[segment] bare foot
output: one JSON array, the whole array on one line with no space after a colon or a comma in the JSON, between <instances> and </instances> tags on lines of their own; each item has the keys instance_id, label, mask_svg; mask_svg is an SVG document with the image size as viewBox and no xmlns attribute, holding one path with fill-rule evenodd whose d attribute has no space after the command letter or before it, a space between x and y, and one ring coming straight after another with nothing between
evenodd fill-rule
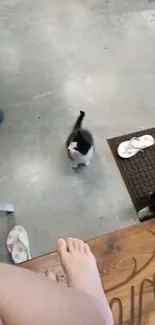
<instances>
[{"instance_id":1,"label":"bare foot","mask_svg":"<svg viewBox=\"0 0 155 325\"><path fill-rule=\"evenodd\" d=\"M58 239L57 250L60 256L62 266L65 272L67 278L67 282L68 286L83 291L96 297L100 299L100 301L105 302L106 298L103 290L102 285L95 258L91 252L89 246L82 241L77 239L70 238L66 241L62 239Z\"/></svg>"},{"instance_id":2,"label":"bare foot","mask_svg":"<svg viewBox=\"0 0 155 325\"><path fill-rule=\"evenodd\" d=\"M102 311L104 319L104 325L113 325L113 319L112 314L105 295L103 289L95 258L91 252L89 246L82 241L77 239L70 238L66 241L63 239L59 239L57 245L57 250L60 256L61 263L67 278L67 282L68 286L84 292L92 296L92 298L98 298L98 306Z\"/></svg>"}]
</instances>

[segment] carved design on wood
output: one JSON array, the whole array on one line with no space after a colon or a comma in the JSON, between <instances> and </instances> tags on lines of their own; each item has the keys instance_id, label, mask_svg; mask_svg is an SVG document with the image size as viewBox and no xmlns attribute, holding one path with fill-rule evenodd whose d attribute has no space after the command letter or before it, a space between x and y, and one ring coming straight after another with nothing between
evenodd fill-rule
<instances>
[{"instance_id":1,"label":"carved design on wood","mask_svg":"<svg viewBox=\"0 0 155 325\"><path fill-rule=\"evenodd\" d=\"M131 286L131 307L130 311L131 317L131 324L135 325L134 324L134 318L135 312L134 308L135 300L135 291L134 286Z\"/></svg>"},{"instance_id":2,"label":"carved design on wood","mask_svg":"<svg viewBox=\"0 0 155 325\"><path fill-rule=\"evenodd\" d=\"M118 304L119 308L119 315L118 320L119 318L119 324L118 322L119 325L123 324L123 305L120 299L118 298L113 298L110 303L110 307L112 310L112 306L116 303Z\"/></svg>"},{"instance_id":3,"label":"carved design on wood","mask_svg":"<svg viewBox=\"0 0 155 325\"><path fill-rule=\"evenodd\" d=\"M142 325L143 307L143 301L144 285L147 283L151 285L153 291L154 297L154 303L155 301L155 273L153 276L153 281L149 279L145 279L141 282L140 287L139 295L138 314L138 318L136 324L138 325ZM131 303L130 316L130 325L135 325L135 316L134 318L135 312L135 293L134 286L132 286L131 289L131 298L130 305ZM113 305L117 303L119 307L119 310L118 325L123 325L123 306L122 302L118 297L117 299L116 297L111 300L110 304L111 310L113 306Z\"/></svg>"},{"instance_id":4,"label":"carved design on wood","mask_svg":"<svg viewBox=\"0 0 155 325\"><path fill-rule=\"evenodd\" d=\"M154 308L155 306L155 273L153 276L153 280L148 279L144 279L140 284L139 294L138 307L138 313L136 313L139 317L135 320L135 290L134 286L131 286L130 299L130 313L129 324L132 325L140 325L144 324L143 316L143 306L144 288L145 284L149 284L152 288L152 289L154 296ZM125 284L136 276L143 270L148 266L155 256L155 250L154 250L151 256L145 264L138 270L137 269L137 262L135 258L133 256L132 260L134 261L134 265L133 270L126 280L108 289L106 292L109 292L118 288ZM114 304L118 303L117 304L119 309L118 316L118 325L123 325L123 305L122 301L118 298L115 297L111 300L110 305L111 309L113 308ZM155 233L151 230L147 230L152 234L155 238Z\"/></svg>"},{"instance_id":5,"label":"carved design on wood","mask_svg":"<svg viewBox=\"0 0 155 325\"><path fill-rule=\"evenodd\" d=\"M153 290L154 298L154 302L155 300L155 273L153 276L153 281L152 281L149 279L144 279L141 284L140 286L139 301L138 316L138 325L142 325L141 324L143 309L143 296L144 286L146 283L150 284Z\"/></svg>"},{"instance_id":6,"label":"carved design on wood","mask_svg":"<svg viewBox=\"0 0 155 325\"><path fill-rule=\"evenodd\" d=\"M117 289L123 285L127 284L127 283L141 272L149 265L155 256L155 248L151 256L145 264L138 270L137 269L137 262L135 257L133 257L131 258L133 262L133 269L130 274L127 278L128 279L126 279L120 283L116 284L115 286L111 287L106 290L106 294L116 289ZM155 238L155 234L152 230L148 230L148 232L150 232Z\"/></svg>"}]
</instances>

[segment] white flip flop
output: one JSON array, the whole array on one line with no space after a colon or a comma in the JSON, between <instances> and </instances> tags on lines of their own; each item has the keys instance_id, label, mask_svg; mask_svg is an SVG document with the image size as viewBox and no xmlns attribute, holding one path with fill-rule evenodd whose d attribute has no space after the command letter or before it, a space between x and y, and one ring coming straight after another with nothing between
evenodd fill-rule
<instances>
[{"instance_id":1,"label":"white flip flop","mask_svg":"<svg viewBox=\"0 0 155 325\"><path fill-rule=\"evenodd\" d=\"M136 137L131 138L131 140L122 142L118 147L117 150L118 155L122 158L129 158L133 156L139 152L139 151L143 151L144 149L149 147L153 145L154 145L155 141L153 137L150 135L145 135L138 138Z\"/></svg>"},{"instance_id":2,"label":"white flip flop","mask_svg":"<svg viewBox=\"0 0 155 325\"><path fill-rule=\"evenodd\" d=\"M7 248L12 257L12 259L15 264L23 262L32 258L31 257L29 246L29 241L27 233L23 227L19 225L18 225L14 227L13 227L11 231L9 233L7 239L7 243L6 241Z\"/></svg>"}]
</instances>

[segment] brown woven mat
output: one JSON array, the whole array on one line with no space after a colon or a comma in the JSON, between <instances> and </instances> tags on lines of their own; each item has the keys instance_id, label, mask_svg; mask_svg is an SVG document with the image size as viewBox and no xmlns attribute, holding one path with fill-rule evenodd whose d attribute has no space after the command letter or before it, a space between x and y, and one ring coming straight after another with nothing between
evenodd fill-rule
<instances>
[{"instance_id":1,"label":"brown woven mat","mask_svg":"<svg viewBox=\"0 0 155 325\"><path fill-rule=\"evenodd\" d=\"M112 152L123 178L132 200L135 207L137 211L138 211L148 204L148 193L153 190L155 190L155 145L154 145L139 152L134 156L128 159L124 159L119 157L117 153L117 147L121 142L129 140L133 137L137 137L148 134L152 135L155 139L155 128L145 130L113 138L107 140Z\"/></svg>"}]
</instances>

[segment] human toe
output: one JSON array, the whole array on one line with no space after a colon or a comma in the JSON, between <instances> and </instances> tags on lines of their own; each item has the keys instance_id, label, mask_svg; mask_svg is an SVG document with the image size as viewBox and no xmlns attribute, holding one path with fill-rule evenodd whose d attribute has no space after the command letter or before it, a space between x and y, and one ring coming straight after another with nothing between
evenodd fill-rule
<instances>
[{"instance_id":1,"label":"human toe","mask_svg":"<svg viewBox=\"0 0 155 325\"><path fill-rule=\"evenodd\" d=\"M57 240L57 252L61 255L65 253L66 251L67 253L67 244L65 240L61 238Z\"/></svg>"}]
</instances>

